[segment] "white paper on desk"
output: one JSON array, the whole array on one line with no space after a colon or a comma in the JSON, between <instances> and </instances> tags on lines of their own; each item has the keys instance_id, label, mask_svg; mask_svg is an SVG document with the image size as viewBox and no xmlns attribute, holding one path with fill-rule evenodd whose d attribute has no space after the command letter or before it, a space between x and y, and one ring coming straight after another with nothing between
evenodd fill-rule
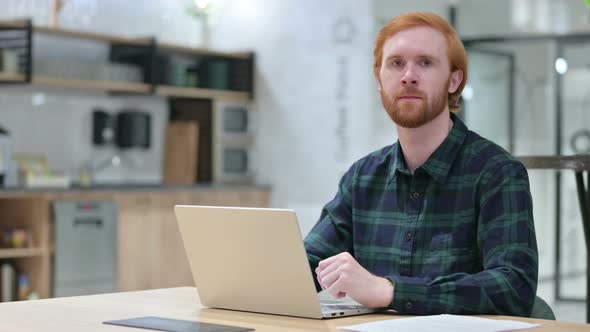
<instances>
[{"instance_id":1,"label":"white paper on desk","mask_svg":"<svg viewBox=\"0 0 590 332\"><path fill-rule=\"evenodd\" d=\"M417 317L392 319L360 324L351 326L339 327L339 329L350 331L367 332L411 331L430 332L469 332L475 331L480 332L490 332L511 331L529 329L541 325L509 320L497 320L470 316L452 315L444 314L442 315L425 316Z\"/></svg>"}]
</instances>

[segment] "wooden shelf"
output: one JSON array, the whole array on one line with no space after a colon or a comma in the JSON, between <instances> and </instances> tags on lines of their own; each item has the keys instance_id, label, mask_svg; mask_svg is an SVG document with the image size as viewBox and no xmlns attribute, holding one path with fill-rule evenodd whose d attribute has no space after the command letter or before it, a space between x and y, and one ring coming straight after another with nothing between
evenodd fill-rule
<instances>
[{"instance_id":1,"label":"wooden shelf","mask_svg":"<svg viewBox=\"0 0 590 332\"><path fill-rule=\"evenodd\" d=\"M99 81L68 78L64 78L38 75L32 77L32 83L43 86L100 91L105 91L126 93L151 94L151 87L149 84L128 82L106 81ZM250 93L246 92L229 91L221 90L160 85L156 89L155 94L160 96L169 97L210 98L228 101L248 102L251 98ZM25 74L14 74L0 73L0 82L25 82Z\"/></svg>"},{"instance_id":2,"label":"wooden shelf","mask_svg":"<svg viewBox=\"0 0 590 332\"><path fill-rule=\"evenodd\" d=\"M41 256L45 253L44 252L41 248L7 248L3 249L0 249L0 259L15 258L30 257Z\"/></svg>"},{"instance_id":3,"label":"wooden shelf","mask_svg":"<svg viewBox=\"0 0 590 332\"><path fill-rule=\"evenodd\" d=\"M16 73L8 73L0 72L0 82L25 82L25 76L24 74Z\"/></svg>"},{"instance_id":4,"label":"wooden shelf","mask_svg":"<svg viewBox=\"0 0 590 332\"><path fill-rule=\"evenodd\" d=\"M18 20L14 20L16 21L0 21L0 27L3 28L10 28L19 29L26 28L27 24L26 21Z\"/></svg>"},{"instance_id":5,"label":"wooden shelf","mask_svg":"<svg viewBox=\"0 0 590 332\"><path fill-rule=\"evenodd\" d=\"M107 81L97 81L77 79L52 77L46 76L33 76L32 83L46 86L88 90L117 92L147 94L151 92L150 85L142 83Z\"/></svg>"},{"instance_id":6,"label":"wooden shelf","mask_svg":"<svg viewBox=\"0 0 590 332\"><path fill-rule=\"evenodd\" d=\"M33 26L33 32L69 38L73 38L89 40L93 40L101 42L107 42L111 43L141 46L150 46L151 40L147 38L137 38L123 37L111 35L92 32L71 30L60 28L56 28L40 26ZM3 28L26 29L27 25L27 21L18 20L20 21L0 21L0 27Z\"/></svg>"},{"instance_id":7,"label":"wooden shelf","mask_svg":"<svg viewBox=\"0 0 590 332\"><path fill-rule=\"evenodd\" d=\"M131 82L104 81L36 75L33 71L30 83L25 74L14 74L0 73L0 82L11 83L28 83L45 86L82 90L102 91L123 93L156 95L170 97L216 99L230 101L250 101L253 97L251 92L242 92L212 89L207 89L161 85L155 86L142 82L137 83ZM228 60L235 59L239 63L244 62L244 66L248 66L249 70L253 70L251 61L255 55L251 52L224 52L201 48L194 48L166 43L156 43L154 38L131 38L85 31L79 31L57 28L38 26L33 26L31 32L35 35L41 34L107 43L134 47L140 46L139 52L147 52L141 56L153 57L159 52L174 52L188 54L196 59L200 56L209 56ZM17 21L0 21L0 28L26 30L30 28L31 21L25 20ZM144 75L146 70L155 70L157 66L152 63L148 69L144 68ZM143 47L152 46L156 48L143 49Z\"/></svg>"},{"instance_id":8,"label":"wooden shelf","mask_svg":"<svg viewBox=\"0 0 590 332\"><path fill-rule=\"evenodd\" d=\"M38 26L33 27L34 32L63 37L91 40L102 42L106 42L118 44L134 45L139 46L150 46L150 39L146 38L138 38L138 39L122 37L91 32L69 30L60 28L54 28Z\"/></svg>"},{"instance_id":9,"label":"wooden shelf","mask_svg":"<svg viewBox=\"0 0 590 332\"><path fill-rule=\"evenodd\" d=\"M249 92L244 92L229 91L219 90L198 88L182 87L159 85L156 89L156 94L161 96L172 97L202 98L210 98L227 101L234 101L245 102L250 101L251 97Z\"/></svg>"},{"instance_id":10,"label":"wooden shelf","mask_svg":"<svg viewBox=\"0 0 590 332\"><path fill-rule=\"evenodd\" d=\"M244 52L224 52L201 48L193 48L176 45L172 44L164 43L158 43L158 49L164 50L185 53L195 55L206 55L224 57L238 59L248 59L252 57L252 53Z\"/></svg>"}]
</instances>

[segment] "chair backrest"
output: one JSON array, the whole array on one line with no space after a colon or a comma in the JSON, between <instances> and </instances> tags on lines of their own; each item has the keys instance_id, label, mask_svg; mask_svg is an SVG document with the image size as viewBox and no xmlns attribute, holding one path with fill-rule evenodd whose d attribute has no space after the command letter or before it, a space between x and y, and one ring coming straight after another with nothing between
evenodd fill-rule
<instances>
[{"instance_id":1,"label":"chair backrest","mask_svg":"<svg viewBox=\"0 0 590 332\"><path fill-rule=\"evenodd\" d=\"M556 318L553 311L549 305L541 298L538 296L536 296L535 299L530 317L533 318L545 319L550 320L556 320Z\"/></svg>"}]
</instances>

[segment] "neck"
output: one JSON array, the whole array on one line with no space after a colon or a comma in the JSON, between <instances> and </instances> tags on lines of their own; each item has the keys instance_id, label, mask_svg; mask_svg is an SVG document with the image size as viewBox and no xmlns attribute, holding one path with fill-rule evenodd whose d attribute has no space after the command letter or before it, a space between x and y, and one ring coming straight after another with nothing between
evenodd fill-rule
<instances>
[{"instance_id":1,"label":"neck","mask_svg":"<svg viewBox=\"0 0 590 332\"><path fill-rule=\"evenodd\" d=\"M431 121L417 128L406 128L396 125L397 129L399 140L403 150L403 154L408 167L412 173L425 162L447 137L453 126L453 121L451 120L448 108L447 108Z\"/></svg>"}]
</instances>

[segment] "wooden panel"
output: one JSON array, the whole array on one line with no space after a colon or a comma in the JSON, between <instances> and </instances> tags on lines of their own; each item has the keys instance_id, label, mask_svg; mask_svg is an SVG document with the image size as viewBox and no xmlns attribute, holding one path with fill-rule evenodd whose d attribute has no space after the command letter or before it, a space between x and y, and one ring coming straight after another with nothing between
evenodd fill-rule
<instances>
[{"instance_id":1,"label":"wooden panel","mask_svg":"<svg viewBox=\"0 0 590 332\"><path fill-rule=\"evenodd\" d=\"M226 101L247 102L251 100L251 94L248 92L243 92L219 90L201 88L179 87L173 86L161 85L156 88L156 94L161 96L174 97L201 98L207 98Z\"/></svg>"},{"instance_id":2,"label":"wooden panel","mask_svg":"<svg viewBox=\"0 0 590 332\"><path fill-rule=\"evenodd\" d=\"M91 32L69 30L58 28L45 27L39 26L34 27L34 31L51 35L64 37L98 41L103 42L123 44L129 45L146 46L150 45L150 39L134 39Z\"/></svg>"},{"instance_id":3,"label":"wooden panel","mask_svg":"<svg viewBox=\"0 0 590 332\"><path fill-rule=\"evenodd\" d=\"M0 249L0 259L12 258L31 257L40 256L44 254L44 252L41 248L37 247L33 247L35 248L18 248Z\"/></svg>"},{"instance_id":4,"label":"wooden panel","mask_svg":"<svg viewBox=\"0 0 590 332\"><path fill-rule=\"evenodd\" d=\"M20 249L2 249L2 258L8 258L13 260L17 268L17 273L27 273L31 280L31 290L35 292L42 298L46 298L50 296L51 275L50 273L49 226L49 206L48 201L42 198L15 198L0 200L0 215L2 215L0 222L0 228L3 230L13 228L22 228L28 231L31 237L31 244L32 248Z\"/></svg>"},{"instance_id":5,"label":"wooden panel","mask_svg":"<svg viewBox=\"0 0 590 332\"><path fill-rule=\"evenodd\" d=\"M213 152L212 148L213 144L213 128L212 101L205 99L177 99L175 98L170 100L170 117L171 121L185 122L186 121L199 123L199 129L197 157L198 168L195 170L196 176L198 182L211 182L213 178Z\"/></svg>"},{"instance_id":6,"label":"wooden panel","mask_svg":"<svg viewBox=\"0 0 590 332\"><path fill-rule=\"evenodd\" d=\"M201 48L192 48L166 43L158 43L158 47L163 50L177 52L194 55L215 56L238 59L248 59L252 57L252 53L244 52L236 52L232 53L215 51L213 50Z\"/></svg>"},{"instance_id":7,"label":"wooden panel","mask_svg":"<svg viewBox=\"0 0 590 332\"><path fill-rule=\"evenodd\" d=\"M52 87L70 88L87 90L100 91L125 92L130 93L139 93L146 94L150 92L150 85L142 83L126 82L83 80L81 79L65 78L42 76L33 76L32 83Z\"/></svg>"},{"instance_id":8,"label":"wooden panel","mask_svg":"<svg viewBox=\"0 0 590 332\"><path fill-rule=\"evenodd\" d=\"M157 287L194 286L194 284L190 268L178 227L173 210L174 205L178 203L178 196L160 194L158 201L159 209L158 214L158 218L161 224L160 235L161 244L160 253L161 260L159 273L161 284Z\"/></svg>"},{"instance_id":9,"label":"wooden panel","mask_svg":"<svg viewBox=\"0 0 590 332\"><path fill-rule=\"evenodd\" d=\"M10 82L11 81L15 81L24 82L25 80L25 75L20 73L14 73L0 72L0 81L6 81Z\"/></svg>"},{"instance_id":10,"label":"wooden panel","mask_svg":"<svg viewBox=\"0 0 590 332\"><path fill-rule=\"evenodd\" d=\"M27 26L27 22L23 20L15 20L11 21L0 21L0 27L3 28L10 28L19 29L26 28Z\"/></svg>"},{"instance_id":11,"label":"wooden panel","mask_svg":"<svg viewBox=\"0 0 590 332\"><path fill-rule=\"evenodd\" d=\"M197 167L198 145L198 132L199 126L197 122L182 122L178 121L169 123L166 128L165 137L164 161L163 170L163 182L166 184L194 184L197 180L196 176L198 172Z\"/></svg>"},{"instance_id":12,"label":"wooden panel","mask_svg":"<svg viewBox=\"0 0 590 332\"><path fill-rule=\"evenodd\" d=\"M122 291L155 288L160 284L159 270L160 256L160 223L154 217L154 208L152 199L149 193L141 194L137 193L132 195L121 194L117 199L119 211L118 246L118 265L119 289Z\"/></svg>"},{"instance_id":13,"label":"wooden panel","mask_svg":"<svg viewBox=\"0 0 590 332\"><path fill-rule=\"evenodd\" d=\"M174 204L188 204L242 206L255 206L264 207L268 206L268 194L266 190L212 190L208 191L164 192L146 194L142 196L120 194L118 200L120 213L119 256L119 280L120 290L133 290L179 286L193 285L193 281L173 210Z\"/></svg>"}]
</instances>

